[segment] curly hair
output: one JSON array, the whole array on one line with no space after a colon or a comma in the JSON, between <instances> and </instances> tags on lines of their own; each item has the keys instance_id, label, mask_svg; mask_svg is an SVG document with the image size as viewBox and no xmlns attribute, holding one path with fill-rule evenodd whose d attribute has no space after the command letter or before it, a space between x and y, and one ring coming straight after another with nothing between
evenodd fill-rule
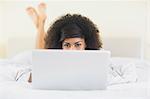
<instances>
[{"instance_id":1,"label":"curly hair","mask_svg":"<svg viewBox=\"0 0 150 99\"><path fill-rule=\"evenodd\" d=\"M62 16L53 23L49 28L45 37L45 48L48 49L62 49L62 41L60 41L62 33L61 32L62 28L67 25L71 24L75 24L80 27L83 32L84 39L86 44L86 48L84 49L93 49L97 50L101 48L102 48L102 43L99 35L99 31L95 24L88 18L84 16L77 14L72 14L74 15L69 14L65 14L67 15Z\"/></svg>"}]
</instances>

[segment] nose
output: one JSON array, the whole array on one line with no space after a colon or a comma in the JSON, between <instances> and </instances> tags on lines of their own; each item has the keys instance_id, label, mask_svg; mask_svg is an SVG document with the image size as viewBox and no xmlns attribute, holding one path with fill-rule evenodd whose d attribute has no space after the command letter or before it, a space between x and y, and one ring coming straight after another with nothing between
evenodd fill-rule
<instances>
[{"instance_id":1,"label":"nose","mask_svg":"<svg viewBox=\"0 0 150 99\"><path fill-rule=\"evenodd\" d=\"M75 46L72 46L68 49L71 50L77 50Z\"/></svg>"}]
</instances>

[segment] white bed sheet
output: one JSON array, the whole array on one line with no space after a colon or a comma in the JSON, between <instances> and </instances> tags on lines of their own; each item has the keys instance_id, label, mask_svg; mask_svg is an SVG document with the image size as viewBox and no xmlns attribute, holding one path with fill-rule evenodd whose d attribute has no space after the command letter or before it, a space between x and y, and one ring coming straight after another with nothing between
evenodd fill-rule
<instances>
[{"instance_id":1,"label":"white bed sheet","mask_svg":"<svg viewBox=\"0 0 150 99\"><path fill-rule=\"evenodd\" d=\"M108 87L107 90L75 90L77 91L71 90L42 90L32 89L32 88L31 84L27 83L21 83L10 81L6 82L0 83L0 99L137 99L135 98L144 99L148 99L148 95L147 91L148 91L147 83L145 82L133 83L127 84L123 84L113 85Z\"/></svg>"},{"instance_id":2,"label":"white bed sheet","mask_svg":"<svg viewBox=\"0 0 150 99\"><path fill-rule=\"evenodd\" d=\"M0 82L0 99L146 99L150 99L150 98L148 98L148 86L146 81L134 83L122 84L113 85L108 87L107 90L81 90L76 91L70 90L71 91L63 90L38 90L32 89L31 84L23 82L18 82L7 80L6 81ZM6 60L0 60L0 63L3 64L9 64L10 61ZM139 73L143 73L143 71Z\"/></svg>"}]
</instances>

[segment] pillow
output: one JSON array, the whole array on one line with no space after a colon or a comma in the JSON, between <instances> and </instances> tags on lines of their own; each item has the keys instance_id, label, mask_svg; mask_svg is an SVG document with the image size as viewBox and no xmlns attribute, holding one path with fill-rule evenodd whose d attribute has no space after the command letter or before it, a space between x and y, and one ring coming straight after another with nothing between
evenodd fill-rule
<instances>
[{"instance_id":1,"label":"pillow","mask_svg":"<svg viewBox=\"0 0 150 99\"><path fill-rule=\"evenodd\" d=\"M0 64L0 82L7 81L15 81L15 78L18 68L13 65L14 64L6 63L2 63L4 64Z\"/></svg>"},{"instance_id":2,"label":"pillow","mask_svg":"<svg viewBox=\"0 0 150 99\"><path fill-rule=\"evenodd\" d=\"M138 77L138 81L148 81L148 70L150 70L150 63L149 62L145 60L141 60L136 58L124 57L112 57L111 60L113 64L123 65L126 64L131 63L135 65L136 67L136 72Z\"/></svg>"},{"instance_id":3,"label":"pillow","mask_svg":"<svg viewBox=\"0 0 150 99\"><path fill-rule=\"evenodd\" d=\"M32 51L26 51L22 52L16 55L10 59L12 61L10 62L16 63L30 65L32 65Z\"/></svg>"},{"instance_id":4,"label":"pillow","mask_svg":"<svg viewBox=\"0 0 150 99\"><path fill-rule=\"evenodd\" d=\"M144 68L142 69L149 68L150 66L150 62L145 60L142 60L137 58L123 57L112 57L111 60L113 63L121 64L134 63L135 64L137 68Z\"/></svg>"}]
</instances>

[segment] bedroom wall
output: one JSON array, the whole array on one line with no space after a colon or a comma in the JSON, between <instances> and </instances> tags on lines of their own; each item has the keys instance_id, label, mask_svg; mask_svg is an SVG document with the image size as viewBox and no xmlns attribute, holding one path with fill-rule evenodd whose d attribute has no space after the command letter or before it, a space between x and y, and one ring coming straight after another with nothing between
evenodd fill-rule
<instances>
[{"instance_id":1,"label":"bedroom wall","mask_svg":"<svg viewBox=\"0 0 150 99\"><path fill-rule=\"evenodd\" d=\"M147 3L147 10L148 8L147 13L148 11L147 16L147 34L146 32L147 41L145 47L146 45L145 51L146 49L145 53L146 52L145 54L146 58L150 60L150 0L148 0Z\"/></svg>"},{"instance_id":2,"label":"bedroom wall","mask_svg":"<svg viewBox=\"0 0 150 99\"><path fill-rule=\"evenodd\" d=\"M5 57L6 54L5 49L5 42L2 31L3 26L2 23L3 25L2 20L3 20L2 16L3 12L2 14L2 7L0 3L0 58Z\"/></svg>"},{"instance_id":3,"label":"bedroom wall","mask_svg":"<svg viewBox=\"0 0 150 99\"><path fill-rule=\"evenodd\" d=\"M102 37L123 37L136 38L143 37L144 39L143 47L145 48L145 57L150 60L149 46L150 48L150 33L148 29L147 16L147 5L149 0L99 0L101 1L94 0L94 2L91 1L93 0L87 0L89 2L84 2L85 0L76 0L81 2L73 2L73 4L70 0L66 0L64 1L58 0L54 2L53 0L48 0L52 2L49 2L45 0L48 6L47 12L49 17L45 28L47 29L50 23L54 21L57 17L65 13L71 12L72 13L80 13L88 17L93 20L95 24L97 24L101 32ZM0 1L0 17L1 21L0 36L0 57L7 57L6 55L7 45L8 39L14 37L31 37L35 38L36 34L36 31L34 26L32 22L26 13L25 10L26 7L31 5L35 7L39 2L30 1L26 2L25 0L4 0Z\"/></svg>"}]
</instances>

